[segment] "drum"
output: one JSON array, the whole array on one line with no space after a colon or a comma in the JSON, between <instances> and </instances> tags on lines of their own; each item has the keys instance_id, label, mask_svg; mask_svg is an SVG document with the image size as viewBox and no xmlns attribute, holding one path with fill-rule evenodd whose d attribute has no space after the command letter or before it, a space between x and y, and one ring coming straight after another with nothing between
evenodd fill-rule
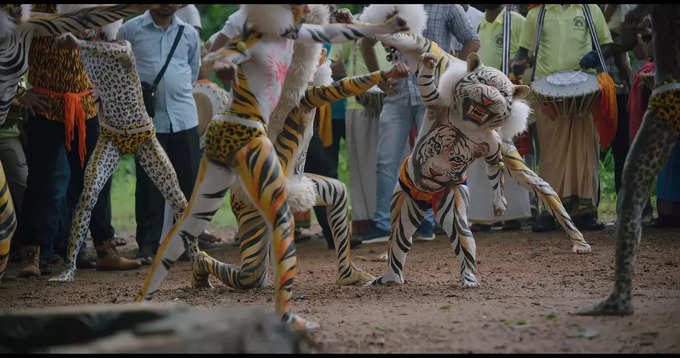
<instances>
[{"instance_id":1,"label":"drum","mask_svg":"<svg viewBox=\"0 0 680 358\"><path fill-rule=\"evenodd\" d=\"M195 100L198 114L198 131L200 136L204 135L205 130L215 114L226 111L229 107L231 101L231 97L228 92L221 88L216 84L208 80L197 80L193 86L193 96Z\"/></svg>"},{"instance_id":2,"label":"drum","mask_svg":"<svg viewBox=\"0 0 680 358\"><path fill-rule=\"evenodd\" d=\"M596 103L600 96L601 90L598 82L597 75L581 71L561 71L543 77L535 81L531 84L532 90L540 105L546 107L549 112L554 111L557 118L564 119L568 119L574 116L584 116L590 113L593 105Z\"/></svg>"}]
</instances>

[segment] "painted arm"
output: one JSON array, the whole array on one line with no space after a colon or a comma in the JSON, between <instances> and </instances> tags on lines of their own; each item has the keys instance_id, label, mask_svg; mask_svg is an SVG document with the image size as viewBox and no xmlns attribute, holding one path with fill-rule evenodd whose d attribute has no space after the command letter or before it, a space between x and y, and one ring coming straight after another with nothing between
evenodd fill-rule
<instances>
[{"instance_id":1,"label":"painted arm","mask_svg":"<svg viewBox=\"0 0 680 358\"><path fill-rule=\"evenodd\" d=\"M507 207L507 201L503 194L504 179L503 172L504 165L503 162L503 158L501 151L500 138L493 134L494 140L491 147L493 154L485 158L487 175L488 177L493 195L493 199L492 203L495 216L502 216ZM495 151L493 150L495 145Z\"/></svg>"},{"instance_id":2,"label":"painted arm","mask_svg":"<svg viewBox=\"0 0 680 358\"><path fill-rule=\"evenodd\" d=\"M49 17L27 21L27 24L33 29L34 37L45 36L67 32L75 32L77 33L86 29L98 28L121 19L143 12L153 6L149 4L125 4L121 5L106 5L83 9L76 12L62 15L54 15L54 17Z\"/></svg>"},{"instance_id":3,"label":"painted arm","mask_svg":"<svg viewBox=\"0 0 680 358\"><path fill-rule=\"evenodd\" d=\"M335 24L325 25L303 24L298 31L295 40L316 43L341 43L365 37L375 37L376 35L389 34L404 31L408 31L408 27L405 21L399 16L396 16L382 24Z\"/></svg>"},{"instance_id":4,"label":"painted arm","mask_svg":"<svg viewBox=\"0 0 680 358\"><path fill-rule=\"evenodd\" d=\"M350 97L358 95L363 93L381 81L386 77L384 71L377 71L363 75L346 78L335 82L328 86L312 86L307 89L304 96L301 101L300 106L301 111L306 111Z\"/></svg>"},{"instance_id":5,"label":"painted arm","mask_svg":"<svg viewBox=\"0 0 680 358\"><path fill-rule=\"evenodd\" d=\"M305 123L300 107L295 107L287 116L284 122L283 128L277 137L274 146L278 158L283 172L287 175L291 174L291 166L296 164L295 159L301 145L307 123Z\"/></svg>"},{"instance_id":6,"label":"painted arm","mask_svg":"<svg viewBox=\"0 0 680 358\"><path fill-rule=\"evenodd\" d=\"M422 61L422 65L418 72L417 81L423 103L426 107L437 106L446 106L441 96L435 83L435 71L436 65L443 57L437 57L434 53L428 52L421 55Z\"/></svg>"}]
</instances>

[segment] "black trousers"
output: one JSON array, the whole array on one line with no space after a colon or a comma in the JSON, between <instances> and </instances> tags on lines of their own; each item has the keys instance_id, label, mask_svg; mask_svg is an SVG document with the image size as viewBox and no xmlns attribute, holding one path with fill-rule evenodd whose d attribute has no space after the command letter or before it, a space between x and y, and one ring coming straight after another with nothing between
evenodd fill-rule
<instances>
[{"instance_id":1,"label":"black trousers","mask_svg":"<svg viewBox=\"0 0 680 358\"><path fill-rule=\"evenodd\" d=\"M65 256L70 234L72 216L83 188L84 180L84 170L78 154L78 131L74 130L74 139L71 145L71 152L65 149L64 123L49 120L41 116L29 117L25 125L28 140L27 157L28 171L27 184L21 216L23 233L23 245L41 245L41 257L48 258L55 253ZM111 179L110 177L101 192L93 210L89 226L94 242L99 242L111 239L114 235L114 230L111 224L111 203L110 199ZM85 166L96 144L99 130L98 117L86 120L86 147Z\"/></svg>"},{"instance_id":2,"label":"black trousers","mask_svg":"<svg viewBox=\"0 0 680 358\"><path fill-rule=\"evenodd\" d=\"M158 248L163 222L165 200L141 166L135 160L136 176L135 204L136 228L136 240L138 244L140 253L144 256L153 256ZM200 161L199 136L196 127L187 130L173 133L156 133L156 137L167 154L177 175L181 189L188 201L192 193Z\"/></svg>"},{"instance_id":3,"label":"black trousers","mask_svg":"<svg viewBox=\"0 0 680 358\"><path fill-rule=\"evenodd\" d=\"M318 126L315 125L314 134L310 141L305 164L305 172L321 175L332 178L338 178L338 169L339 157L340 139L345 137L345 120L332 119L333 142L331 146L324 148L318 133ZM321 227L324 236L328 243L333 242L332 235L328 222L326 211L326 207L315 206L314 210L317 220Z\"/></svg>"}]
</instances>

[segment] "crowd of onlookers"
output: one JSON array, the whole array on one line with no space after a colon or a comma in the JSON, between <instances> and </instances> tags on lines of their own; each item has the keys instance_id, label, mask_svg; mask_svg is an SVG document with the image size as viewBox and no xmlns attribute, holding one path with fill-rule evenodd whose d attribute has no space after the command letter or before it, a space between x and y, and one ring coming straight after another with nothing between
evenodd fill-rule
<instances>
[{"instance_id":1,"label":"crowd of onlookers","mask_svg":"<svg viewBox=\"0 0 680 358\"><path fill-rule=\"evenodd\" d=\"M66 255L74 208L83 187L84 165L96 143L99 125L96 93L86 92L92 86L75 51L57 48L53 36L35 39L30 50L26 90L21 92L8 124L0 128L0 154L18 216L18 227L12 243L14 256L21 260L20 276L37 276L50 273L52 265ZM426 113L413 74L398 81L381 83L378 90L332 104L331 136L326 130L321 137L317 126L308 151L306 171L337 178L342 138L347 152L352 228L355 238L351 245L387 241L391 230L390 201L401 163L410 150ZM504 12L511 10L510 42L511 80L525 83L562 70L599 69L581 4L518 5L509 10L505 5L424 4L428 17L424 37L434 41L444 50L462 59L476 51L484 65L501 68ZM200 157L197 111L191 85L200 77L201 50L214 50L226 44L240 32L246 19L240 10L231 15L222 29L203 44L200 39L201 19L196 7L166 4L124 22L114 37L131 42L140 81L152 82L167 57L180 25L185 27L167 70L157 87L154 122L157 137L177 172L180 186L188 200L191 196ZM569 119L557 118L533 99L529 130L515 138L515 144L529 165L556 190L577 227L582 230L601 230L604 226L598 217L601 186L599 174L602 152L598 131L591 115L573 115ZM616 84L617 126L611 149L614 159L615 187L618 192L626 153L639 127L653 86L654 70L650 23L637 34L638 42L632 51L615 51L619 29L632 4L589 5L593 25L610 74ZM107 182L91 215L90 230L98 258L91 258L81 249L77 266L114 270L131 269L150 263L157 250L166 208L164 199L137 163L135 201L137 256L133 259L122 257L115 249L126 241L117 237L111 223L111 182ZM537 205L537 199L506 175L505 183L508 210L500 217L494 217L484 163L478 160L469 167L467 181L471 196L469 216L473 231L516 230L530 225L535 232L557 229L551 215ZM403 61L399 53L390 53L374 40L364 39L340 44L326 45L335 80L390 67L390 62ZM652 221L653 206L649 199L643 219L648 224L675 225L680 214L680 145L676 147L656 182L658 219ZM84 129L73 132L73 118L64 118L64 98L48 94L55 93L84 93L79 99L85 114ZM430 210L413 238L432 241L439 231ZM324 209L314 210L329 248L334 247ZM296 213L296 240L304 240L302 228L309 224L310 214ZM216 239L207 231L198 238L201 248L210 248ZM56 5L33 5L36 12L55 13ZM544 18L537 51L535 43L538 18Z\"/></svg>"}]
</instances>

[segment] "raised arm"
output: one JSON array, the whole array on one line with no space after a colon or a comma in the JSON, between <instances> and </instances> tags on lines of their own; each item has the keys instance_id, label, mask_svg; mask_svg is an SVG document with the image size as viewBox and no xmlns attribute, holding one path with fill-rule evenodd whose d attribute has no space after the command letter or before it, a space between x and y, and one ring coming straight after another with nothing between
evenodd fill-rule
<instances>
[{"instance_id":1,"label":"raised arm","mask_svg":"<svg viewBox=\"0 0 680 358\"><path fill-rule=\"evenodd\" d=\"M358 39L364 37L374 37L378 35L389 34L404 31L408 31L408 27L405 21L399 16L396 16L382 24L334 24L324 25L302 24L297 34L296 41L303 41L315 43L340 43Z\"/></svg>"},{"instance_id":2,"label":"raised arm","mask_svg":"<svg viewBox=\"0 0 680 358\"><path fill-rule=\"evenodd\" d=\"M310 110L330 103L361 94L380 82L389 78L399 78L408 76L408 68L405 64L401 63L393 66L389 71L376 71L368 74L346 78L335 82L328 86L317 86L309 87L305 93L305 95L301 101L300 107L302 111Z\"/></svg>"},{"instance_id":3,"label":"raised arm","mask_svg":"<svg viewBox=\"0 0 680 358\"><path fill-rule=\"evenodd\" d=\"M435 68L439 58L434 54L429 52L421 55L422 59L422 66L418 72L417 81L423 103L426 107L433 106L440 106L445 105L436 85L435 84Z\"/></svg>"},{"instance_id":4,"label":"raised arm","mask_svg":"<svg viewBox=\"0 0 680 358\"><path fill-rule=\"evenodd\" d=\"M143 12L153 6L149 4L125 4L121 5L104 5L80 10L72 13L37 19L27 21L27 26L31 26L34 37L46 36L68 32L79 33L86 29L98 28L121 19Z\"/></svg>"}]
</instances>

